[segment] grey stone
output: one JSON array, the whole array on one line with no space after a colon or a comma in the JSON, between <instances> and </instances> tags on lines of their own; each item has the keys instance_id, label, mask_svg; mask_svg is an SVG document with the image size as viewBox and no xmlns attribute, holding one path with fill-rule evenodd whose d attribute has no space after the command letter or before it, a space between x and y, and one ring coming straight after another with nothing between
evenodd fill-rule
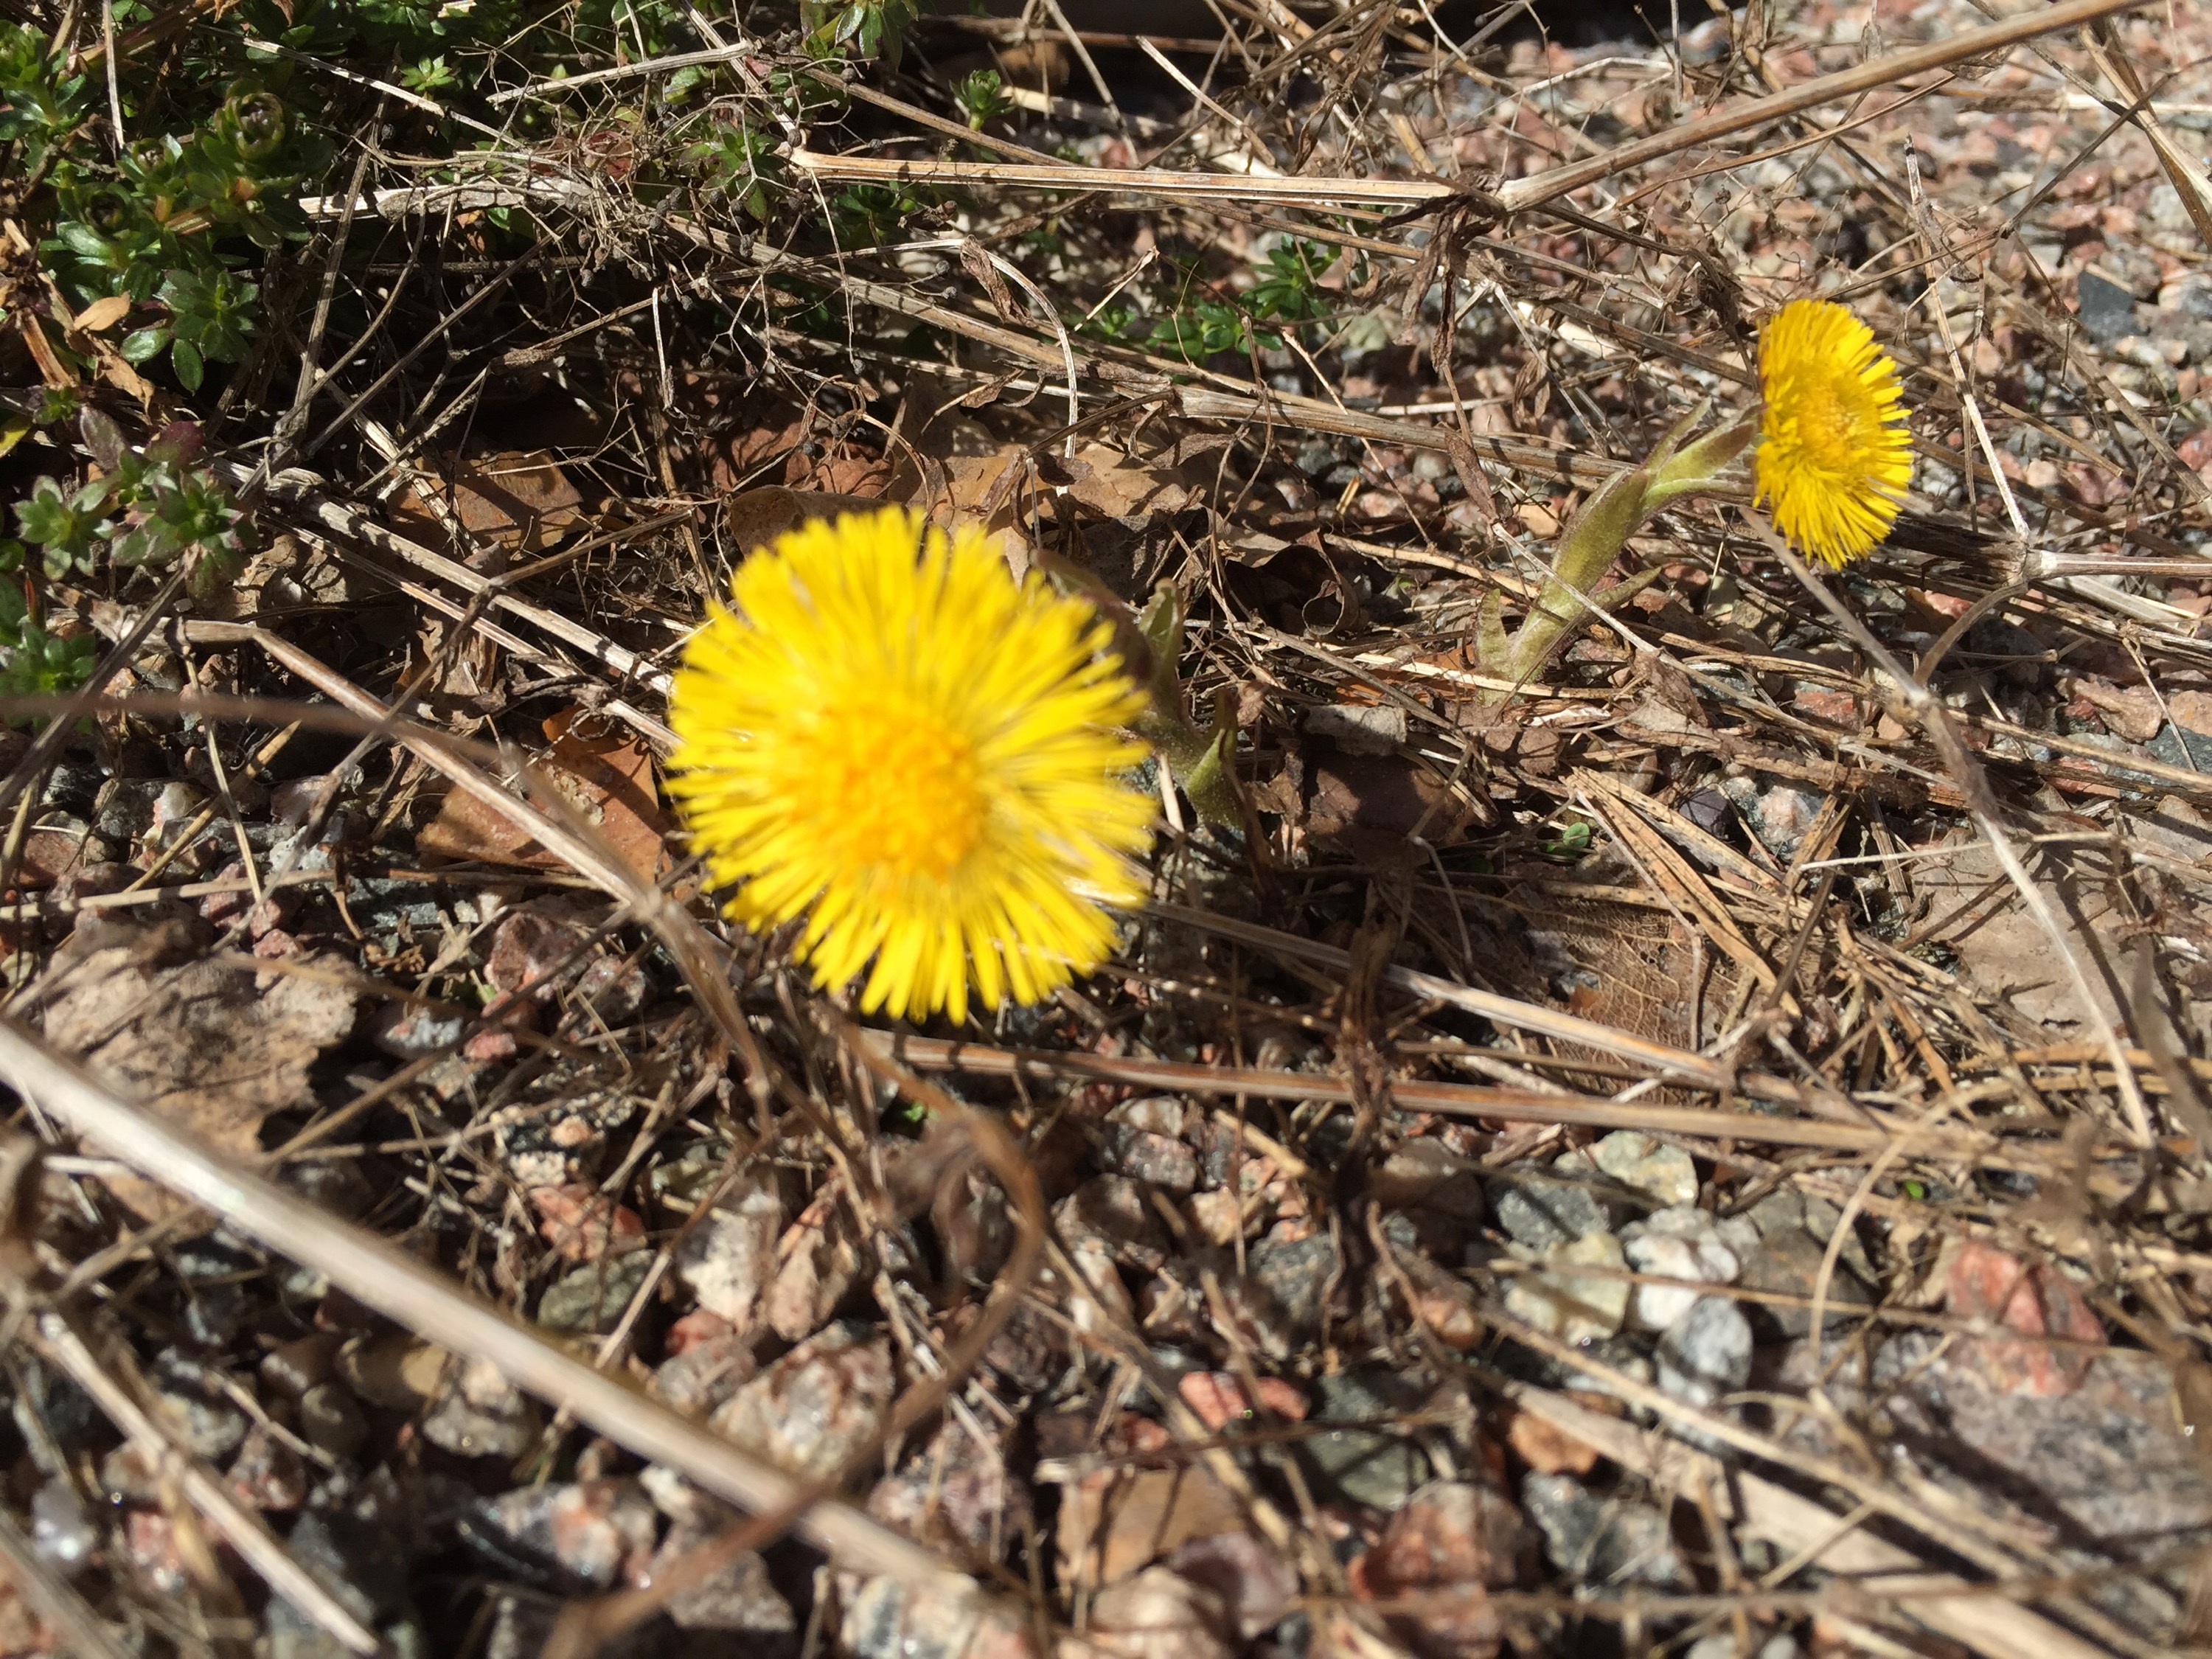
<instances>
[{"instance_id":1,"label":"grey stone","mask_svg":"<svg viewBox=\"0 0 2212 1659\"><path fill-rule=\"evenodd\" d=\"M93 831L116 848L127 848L153 826L155 802L166 786L163 780L110 778L100 786L94 806Z\"/></svg>"},{"instance_id":2,"label":"grey stone","mask_svg":"<svg viewBox=\"0 0 2212 1659\"><path fill-rule=\"evenodd\" d=\"M338 1382L326 1381L307 1387L300 1400L301 1432L311 1445L341 1460L350 1458L366 1443L369 1427L350 1390Z\"/></svg>"},{"instance_id":3,"label":"grey stone","mask_svg":"<svg viewBox=\"0 0 2212 1659\"><path fill-rule=\"evenodd\" d=\"M185 1328L193 1341L204 1348L217 1349L228 1346L242 1331L252 1310L246 1285L238 1283L220 1282L193 1286L185 1309Z\"/></svg>"},{"instance_id":4,"label":"grey stone","mask_svg":"<svg viewBox=\"0 0 2212 1659\"><path fill-rule=\"evenodd\" d=\"M40 797L40 805L60 809L82 819L88 818L96 811L96 800L107 778L105 769L96 763L63 758L54 763Z\"/></svg>"},{"instance_id":5,"label":"grey stone","mask_svg":"<svg viewBox=\"0 0 2212 1659\"><path fill-rule=\"evenodd\" d=\"M540 1297L537 1322L550 1330L600 1334L611 1331L645 1280L653 1261L651 1253L635 1253L580 1266L551 1284Z\"/></svg>"},{"instance_id":6,"label":"grey stone","mask_svg":"<svg viewBox=\"0 0 2212 1659\"><path fill-rule=\"evenodd\" d=\"M1393 1513L1431 1477L1430 1460L1414 1439L1404 1431L1389 1431L1382 1427L1325 1426L1338 1425L1384 1425L1419 1406L1418 1393L1395 1372L1348 1372L1319 1381L1314 1420L1318 1429L1297 1443L1299 1461L1322 1492Z\"/></svg>"},{"instance_id":7,"label":"grey stone","mask_svg":"<svg viewBox=\"0 0 2212 1659\"><path fill-rule=\"evenodd\" d=\"M1699 1298L1663 1335L1657 1347L1657 1383L1669 1397L1703 1409L1744 1387L1749 1379L1754 1340L1749 1322L1734 1301L1727 1297L1706 1297Z\"/></svg>"},{"instance_id":8,"label":"grey stone","mask_svg":"<svg viewBox=\"0 0 2212 1659\"><path fill-rule=\"evenodd\" d=\"M1747 1215L1761 1237L1784 1227L1801 1228L1825 1248L1828 1244L1842 1216L1838 1207L1824 1198L1786 1189L1770 1195L1753 1206ZM1855 1233L1846 1237L1838 1259L1869 1285L1880 1279Z\"/></svg>"},{"instance_id":9,"label":"grey stone","mask_svg":"<svg viewBox=\"0 0 2212 1659\"><path fill-rule=\"evenodd\" d=\"M1992 1387L1971 1352L1938 1352L1938 1333L1908 1331L1884 1344L1872 1370L1876 1401L1910 1443L1943 1461L1946 1483L1966 1492L1982 1508L2034 1517L2038 1524L2062 1526L2085 1547L2135 1559L2161 1557L2212 1538L2212 1477L2177 1420L2171 1363L2143 1350L2109 1349L2097 1353L2071 1391L2056 1395Z\"/></svg>"},{"instance_id":10,"label":"grey stone","mask_svg":"<svg viewBox=\"0 0 2212 1659\"><path fill-rule=\"evenodd\" d=\"M1810 1298L1826 1253L1820 1243L1802 1230L1789 1229L1769 1233L1743 1261L1738 1282L1748 1288ZM1827 1312L1823 1320L1823 1331L1832 1332L1853 1320L1848 1308L1870 1306L1874 1298L1865 1282L1841 1260L1829 1283L1827 1299L1832 1307L1844 1310ZM1761 1320L1771 1321L1786 1336L1805 1335L1811 1329L1811 1307L1765 1304L1759 1310Z\"/></svg>"},{"instance_id":11,"label":"grey stone","mask_svg":"<svg viewBox=\"0 0 2212 1659\"><path fill-rule=\"evenodd\" d=\"M291 1553L358 1619L386 1632L411 1612L407 1589L410 1553L392 1529L344 1508L308 1510L295 1523L287 1540ZM267 1613L270 1653L278 1659L339 1659L349 1651L316 1621L280 1596L272 1597Z\"/></svg>"},{"instance_id":12,"label":"grey stone","mask_svg":"<svg viewBox=\"0 0 2212 1659\"><path fill-rule=\"evenodd\" d=\"M707 1580L676 1594L668 1603L667 1614L679 1628L688 1631L735 1632L767 1643L769 1650L787 1649L797 1630L797 1620L789 1603L774 1587L762 1556L748 1550L729 1561ZM655 1580L684 1557L716 1541L724 1528L701 1530L681 1524L672 1528L653 1558L652 1573Z\"/></svg>"},{"instance_id":13,"label":"grey stone","mask_svg":"<svg viewBox=\"0 0 2212 1659\"><path fill-rule=\"evenodd\" d=\"M252 1508L266 1511L284 1511L298 1509L308 1492L308 1480L306 1462L287 1440L258 1424L251 1431L224 1476L232 1492Z\"/></svg>"},{"instance_id":14,"label":"grey stone","mask_svg":"<svg viewBox=\"0 0 2212 1659\"><path fill-rule=\"evenodd\" d=\"M2186 273L2162 286L2157 296L2158 306L2162 309L2179 312L2196 320L2212 320L2212 287L2199 273ZM2172 185L2162 185L2162 190L2172 194ZM2185 227L2189 223L2185 215L2182 222Z\"/></svg>"},{"instance_id":15,"label":"grey stone","mask_svg":"<svg viewBox=\"0 0 2212 1659\"><path fill-rule=\"evenodd\" d=\"M1370 1173L1367 1193L1370 1202L1384 1209L1425 1210L1470 1228L1480 1224L1486 1210L1479 1167L1455 1153L1440 1141L1425 1136L1406 1140Z\"/></svg>"},{"instance_id":16,"label":"grey stone","mask_svg":"<svg viewBox=\"0 0 2212 1659\"><path fill-rule=\"evenodd\" d=\"M1146 1133L1176 1139L1188 1133L1189 1115L1182 1102L1173 1096L1151 1096L1120 1103L1110 1109L1106 1115L1108 1122L1135 1132Z\"/></svg>"},{"instance_id":17,"label":"grey stone","mask_svg":"<svg viewBox=\"0 0 2212 1659\"><path fill-rule=\"evenodd\" d=\"M1608 1231L1617 1219L1610 1203L1593 1193L1589 1171L1578 1178L1539 1164L1515 1165L1493 1176L1486 1185L1489 1206L1498 1224L1514 1239L1539 1251L1553 1249L1589 1234Z\"/></svg>"},{"instance_id":18,"label":"grey stone","mask_svg":"<svg viewBox=\"0 0 2212 1659\"><path fill-rule=\"evenodd\" d=\"M758 1187L741 1189L720 1200L711 1212L697 1220L678 1248L672 1270L703 1308L742 1330L749 1325L760 1293L775 1275L777 1245L784 1225L784 1205L777 1192Z\"/></svg>"},{"instance_id":19,"label":"grey stone","mask_svg":"<svg viewBox=\"0 0 2212 1659\"><path fill-rule=\"evenodd\" d=\"M876 1482L866 1501L867 1512L920 1541L937 1547L949 1542L981 1559L1001 1559L1012 1542L1024 1537L1034 1522L1031 1486L1011 1469L1001 1449L983 1445L968 1426L948 1418L927 1445L905 1459L896 1471Z\"/></svg>"},{"instance_id":20,"label":"grey stone","mask_svg":"<svg viewBox=\"0 0 2212 1659\"><path fill-rule=\"evenodd\" d=\"M846 1600L836 1638L836 1651L845 1659L1024 1659L1035 1651L1024 1630L1002 1622L1000 1614L972 1597L957 1597L926 1583L910 1583L889 1576L866 1579Z\"/></svg>"},{"instance_id":21,"label":"grey stone","mask_svg":"<svg viewBox=\"0 0 2212 1659\"><path fill-rule=\"evenodd\" d=\"M888 1340L854 1322L836 1323L787 1353L744 1386L714 1413L709 1423L717 1431L790 1472L817 1478L833 1475L880 1426L896 1390Z\"/></svg>"},{"instance_id":22,"label":"grey stone","mask_svg":"<svg viewBox=\"0 0 2212 1659\"><path fill-rule=\"evenodd\" d=\"M1765 775L1726 778L1719 786L1757 839L1778 860L1786 863L1792 859L1826 799L1820 792Z\"/></svg>"},{"instance_id":23,"label":"grey stone","mask_svg":"<svg viewBox=\"0 0 2212 1659\"><path fill-rule=\"evenodd\" d=\"M1651 1505L1602 1501L1569 1476L1531 1474L1523 1481L1522 1494L1524 1509L1543 1534L1547 1554L1557 1569L1592 1587L1639 1583L1666 1589L1688 1589L1695 1578L1674 1547L1665 1516Z\"/></svg>"},{"instance_id":24,"label":"grey stone","mask_svg":"<svg viewBox=\"0 0 2212 1659\"><path fill-rule=\"evenodd\" d=\"M1516 1275L1507 1288L1504 1301L1507 1312L1532 1327L1573 1344L1614 1336L1624 1324L1632 1286L1620 1242L1611 1233L1598 1232L1570 1241L1544 1254L1545 1272ZM1606 1271L1585 1274L1571 1271L1577 1267L1594 1267Z\"/></svg>"},{"instance_id":25,"label":"grey stone","mask_svg":"<svg viewBox=\"0 0 2212 1659\"><path fill-rule=\"evenodd\" d=\"M398 1059L411 1060L449 1047L459 1042L467 1020L461 1014L392 1003L373 1018L369 1034L378 1048Z\"/></svg>"},{"instance_id":26,"label":"grey stone","mask_svg":"<svg viewBox=\"0 0 2212 1659\"><path fill-rule=\"evenodd\" d=\"M1684 1206L1659 1212L1640 1222L1630 1224L1620 1234L1627 1265L1639 1273L1710 1285L1731 1284L1740 1269L1740 1258L1723 1240L1714 1218L1707 1212ZM1702 1293L1686 1286L1638 1285L1632 1296L1628 1317L1630 1328L1649 1331L1665 1331L1686 1313Z\"/></svg>"},{"instance_id":27,"label":"grey stone","mask_svg":"<svg viewBox=\"0 0 2212 1659\"><path fill-rule=\"evenodd\" d=\"M1279 1339L1285 1350L1319 1334L1323 1297L1338 1266L1334 1245L1325 1234L1303 1239L1264 1241L1247 1251L1247 1273L1236 1283L1234 1301L1265 1333Z\"/></svg>"},{"instance_id":28,"label":"grey stone","mask_svg":"<svg viewBox=\"0 0 2212 1659\"><path fill-rule=\"evenodd\" d=\"M245 1437L247 1424L246 1414L212 1387L199 1366L173 1350L165 1350L156 1359L150 1373L158 1412L184 1444L198 1456L217 1462L234 1451Z\"/></svg>"},{"instance_id":29,"label":"grey stone","mask_svg":"<svg viewBox=\"0 0 2212 1659\"><path fill-rule=\"evenodd\" d=\"M100 1536L70 1480L57 1476L42 1483L31 1503L32 1540L36 1554L65 1574L72 1573L89 1560L100 1544Z\"/></svg>"},{"instance_id":30,"label":"grey stone","mask_svg":"<svg viewBox=\"0 0 2212 1659\"><path fill-rule=\"evenodd\" d=\"M424 1437L441 1448L465 1456L492 1456L513 1461L529 1450L543 1431L543 1419L535 1405L511 1384L497 1369L481 1361L448 1367L449 1384L421 1425Z\"/></svg>"},{"instance_id":31,"label":"grey stone","mask_svg":"<svg viewBox=\"0 0 2212 1659\"><path fill-rule=\"evenodd\" d=\"M2108 343L2136 331L2134 295L2128 289L2092 270L2083 270L2077 280L2078 317L2085 331L2100 343Z\"/></svg>"},{"instance_id":32,"label":"grey stone","mask_svg":"<svg viewBox=\"0 0 2212 1659\"><path fill-rule=\"evenodd\" d=\"M1168 1258L1170 1240L1165 1224L1153 1210L1141 1186L1126 1176L1109 1174L1092 1178L1054 1206L1054 1220L1062 1237L1072 1243L1085 1237L1098 1240L1116 1262L1147 1273L1157 1273Z\"/></svg>"},{"instance_id":33,"label":"grey stone","mask_svg":"<svg viewBox=\"0 0 2212 1659\"><path fill-rule=\"evenodd\" d=\"M1198 1185L1200 1171L1196 1151L1184 1141L1121 1123L1109 1122L1103 1127L1100 1161L1115 1173L1178 1194L1191 1193Z\"/></svg>"},{"instance_id":34,"label":"grey stone","mask_svg":"<svg viewBox=\"0 0 2212 1659\"><path fill-rule=\"evenodd\" d=\"M556 1569L562 1577L576 1586L603 1589L640 1574L651 1556L659 1528L654 1508L639 1482L624 1479L522 1487L476 1503L464 1522L463 1537L491 1559L522 1559Z\"/></svg>"},{"instance_id":35,"label":"grey stone","mask_svg":"<svg viewBox=\"0 0 2212 1659\"><path fill-rule=\"evenodd\" d=\"M1623 1130L1607 1134L1589 1149L1589 1158L1599 1170L1622 1184L1650 1195L1662 1206L1674 1206L1694 1204L1699 1186L1693 1162L1686 1152L1636 1132Z\"/></svg>"},{"instance_id":36,"label":"grey stone","mask_svg":"<svg viewBox=\"0 0 2212 1659\"><path fill-rule=\"evenodd\" d=\"M2168 722L2146 746L2151 757L2168 765L2187 767L2193 770L2212 768L2212 734L2198 732Z\"/></svg>"}]
</instances>

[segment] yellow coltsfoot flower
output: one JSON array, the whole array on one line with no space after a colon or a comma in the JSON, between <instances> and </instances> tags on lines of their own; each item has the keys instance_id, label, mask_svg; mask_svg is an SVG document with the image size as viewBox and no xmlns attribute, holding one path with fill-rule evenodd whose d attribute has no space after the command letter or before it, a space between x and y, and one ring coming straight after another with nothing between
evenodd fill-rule
<instances>
[{"instance_id":1,"label":"yellow coltsfoot flower","mask_svg":"<svg viewBox=\"0 0 2212 1659\"><path fill-rule=\"evenodd\" d=\"M807 916L798 949L820 985L844 984L868 970L860 1006L902 1017L966 1013L971 983L985 1006L1037 1000L1103 960L1115 942L1113 921L1078 884L1127 904L1146 891L1133 860L1150 846L1152 801L1119 776L1146 752L1116 732L1145 702L1109 649L1111 629L1086 602L1015 580L988 538L970 528L948 538L902 508L798 527L744 562L732 579L733 611L717 608L688 646L671 692L670 721L679 739L670 781L714 882L735 889L729 913L757 928Z\"/></svg>"},{"instance_id":2,"label":"yellow coltsfoot flower","mask_svg":"<svg viewBox=\"0 0 2212 1659\"><path fill-rule=\"evenodd\" d=\"M1802 298L1790 302L1762 331L1759 359L1764 404L1756 465L1756 501L1771 502L1774 521L1784 538L1837 569L1864 556L1887 534L1912 471L1898 366L1876 343L1870 330L1839 304Z\"/></svg>"}]
</instances>

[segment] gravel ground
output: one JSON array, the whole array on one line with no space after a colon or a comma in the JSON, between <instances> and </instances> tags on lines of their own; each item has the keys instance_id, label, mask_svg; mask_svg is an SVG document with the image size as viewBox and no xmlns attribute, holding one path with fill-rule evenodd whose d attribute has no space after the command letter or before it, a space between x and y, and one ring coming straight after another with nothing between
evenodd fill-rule
<instances>
[{"instance_id":1,"label":"gravel ground","mask_svg":"<svg viewBox=\"0 0 2212 1659\"><path fill-rule=\"evenodd\" d=\"M710 93L793 150L772 211L651 185L675 118L625 80L545 98L556 114L485 167L549 262L493 303L482 201L404 199L417 131L346 104L325 112L363 195L349 280L434 279L345 374L344 437L260 496L244 573L140 641L112 708L33 763L8 849L6 1075L21 1096L4 1208L0 1653L909 1659L1488 1659L1491 1655L2166 1655L2212 1645L2212 9L2187 1L1881 76L1852 94L1611 170L1547 208L1530 181L1777 91L1954 40L1990 21L1976 4L1812 4L1609 20L1223 2L1177 26L1224 48L1138 51L1103 7L1054 27L927 20L838 113L779 101L799 36L764 11ZM1181 695L1233 726L1234 817L1214 823L1180 764L1146 772L1165 799L1153 895L1110 965L1048 1004L915 1027L852 1019L770 937L720 921L655 789L668 665L732 562L829 496L905 499L1000 532L1016 565L1074 576L1128 623L1164 581L1181 595ZM1613 574L1613 609L1518 689L1486 672L1485 603L1518 617L1589 491L1696 409L1752 407L1759 323L1808 294L1849 304L1903 368L1916 472L1889 544L1808 596L1729 481L1644 525ZM240 478L283 411L290 368L185 409ZM1 461L11 488L99 465L97 440L46 429ZM58 588L69 627L118 640L153 587ZM961 141L946 88L994 52L1016 100ZM1053 189L1048 165L1213 173L1239 183ZM155 1130L181 1130L236 1178L199 1180ZM179 691L261 702L173 720ZM939 174L896 187L862 176L888 156ZM1317 209L1286 186L1297 176L1355 183ZM95 1127L100 1097L143 1109L137 1129ZM40 1053L82 1060L91 1082L25 1069Z\"/></svg>"}]
</instances>

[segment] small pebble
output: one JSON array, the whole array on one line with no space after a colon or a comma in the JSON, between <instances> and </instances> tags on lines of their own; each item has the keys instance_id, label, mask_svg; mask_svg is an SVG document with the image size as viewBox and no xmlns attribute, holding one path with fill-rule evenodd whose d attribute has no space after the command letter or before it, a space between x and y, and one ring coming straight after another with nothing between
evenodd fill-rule
<instances>
[{"instance_id":1,"label":"small pebble","mask_svg":"<svg viewBox=\"0 0 2212 1659\"><path fill-rule=\"evenodd\" d=\"M1579 1267L1604 1267L1625 1274L1627 1266L1619 1238L1608 1232L1597 1232L1565 1243L1545 1255L1546 1272L1515 1276L1504 1297L1507 1312L1537 1329L1577 1344L1614 1335L1623 1327L1632 1285L1625 1277L1583 1275L1566 1270Z\"/></svg>"},{"instance_id":2,"label":"small pebble","mask_svg":"<svg viewBox=\"0 0 2212 1659\"><path fill-rule=\"evenodd\" d=\"M67 1478L56 1477L43 1482L31 1501L32 1540L34 1550L44 1559L65 1574L72 1573L91 1559L100 1545L100 1534L74 1486Z\"/></svg>"},{"instance_id":3,"label":"small pebble","mask_svg":"<svg viewBox=\"0 0 2212 1659\"><path fill-rule=\"evenodd\" d=\"M300 1400L300 1427L302 1437L318 1449L340 1459L349 1459L358 1452L368 1438L368 1425L352 1394L342 1384L326 1381L308 1388Z\"/></svg>"},{"instance_id":4,"label":"small pebble","mask_svg":"<svg viewBox=\"0 0 2212 1659\"><path fill-rule=\"evenodd\" d=\"M777 1245L786 1219L781 1199L772 1190L748 1187L726 1197L693 1225L678 1250L672 1273L701 1306L741 1330L750 1323L762 1289L774 1276Z\"/></svg>"},{"instance_id":5,"label":"small pebble","mask_svg":"<svg viewBox=\"0 0 2212 1659\"><path fill-rule=\"evenodd\" d=\"M1684 1206L1658 1212L1623 1229L1621 1236L1626 1260L1637 1272L1711 1285L1733 1283L1741 1267L1736 1254L1723 1240L1710 1213ZM1664 1331L1684 1315L1703 1292L1686 1286L1638 1285L1631 1299L1628 1323L1632 1329Z\"/></svg>"},{"instance_id":6,"label":"small pebble","mask_svg":"<svg viewBox=\"0 0 2212 1659\"><path fill-rule=\"evenodd\" d=\"M732 1441L792 1473L824 1478L840 1470L860 1445L874 1434L890 1408L896 1388L888 1340L852 1322L839 1322L795 1348L743 1387L710 1419L712 1427Z\"/></svg>"},{"instance_id":7,"label":"small pebble","mask_svg":"<svg viewBox=\"0 0 2212 1659\"><path fill-rule=\"evenodd\" d=\"M1663 1335L1657 1348L1657 1380L1662 1389L1673 1398L1703 1409L1746 1385L1750 1373L1754 1338L1749 1322L1731 1298L1711 1296L1699 1298Z\"/></svg>"},{"instance_id":8,"label":"small pebble","mask_svg":"<svg viewBox=\"0 0 2212 1659\"><path fill-rule=\"evenodd\" d=\"M1623 1185L1649 1194L1664 1206L1692 1206L1698 1196L1698 1183L1694 1164L1687 1152L1633 1131L1617 1131L1605 1136L1589 1149L1589 1158L1601 1172Z\"/></svg>"}]
</instances>

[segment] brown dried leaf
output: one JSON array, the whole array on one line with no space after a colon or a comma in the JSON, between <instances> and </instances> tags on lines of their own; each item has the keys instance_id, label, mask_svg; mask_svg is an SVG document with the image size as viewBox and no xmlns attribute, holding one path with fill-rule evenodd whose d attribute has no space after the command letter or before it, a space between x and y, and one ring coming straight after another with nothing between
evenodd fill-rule
<instances>
[{"instance_id":1,"label":"brown dried leaf","mask_svg":"<svg viewBox=\"0 0 2212 1659\"><path fill-rule=\"evenodd\" d=\"M1475 814L1431 768L1401 755L1378 756L1351 753L1334 744L1316 743L1306 757L1312 780L1307 827L1313 835L1335 839L1378 856L1424 856L1407 846L1406 838L1418 830L1430 846L1450 845L1459 841Z\"/></svg>"},{"instance_id":2,"label":"brown dried leaf","mask_svg":"<svg viewBox=\"0 0 2212 1659\"><path fill-rule=\"evenodd\" d=\"M113 325L129 313L133 301L127 294L104 297L95 301L76 316L73 325L76 331L88 334L100 332Z\"/></svg>"},{"instance_id":3,"label":"brown dried leaf","mask_svg":"<svg viewBox=\"0 0 2212 1659\"><path fill-rule=\"evenodd\" d=\"M537 759L537 765L569 806L594 828L623 864L647 882L656 880L667 864L666 825L653 785L652 754L641 739L603 725L579 706L550 719L544 726L554 746ZM562 863L514 818L457 789L445 798L435 817L417 836L417 854L428 861L481 861L532 868L560 868Z\"/></svg>"},{"instance_id":4,"label":"brown dried leaf","mask_svg":"<svg viewBox=\"0 0 2212 1659\"><path fill-rule=\"evenodd\" d=\"M1151 512L1176 513L1190 504L1194 494L1174 469L1154 465L1110 447L1093 442L1080 448L1067 467L1073 478L1068 492L1079 503L1107 518L1124 518Z\"/></svg>"},{"instance_id":5,"label":"brown dried leaf","mask_svg":"<svg viewBox=\"0 0 2212 1659\"><path fill-rule=\"evenodd\" d=\"M779 485L748 489L729 499L725 505L726 523L732 543L744 553L771 544L778 537L810 519L832 519L846 514L873 512L886 503L871 497L796 489Z\"/></svg>"},{"instance_id":6,"label":"brown dried leaf","mask_svg":"<svg viewBox=\"0 0 2212 1659\"><path fill-rule=\"evenodd\" d=\"M338 979L339 963L294 957L279 971L199 956L205 940L181 921L149 927L88 917L56 955L34 994L44 1003L43 1033L58 1048L84 1060L100 1078L223 1152L245 1159L258 1154L261 1121L270 1114L303 1103L311 1064L353 1028L356 993ZM110 1183L125 1206L150 1221L182 1207L160 1188L132 1178L110 1177Z\"/></svg>"},{"instance_id":7,"label":"brown dried leaf","mask_svg":"<svg viewBox=\"0 0 2212 1659\"><path fill-rule=\"evenodd\" d=\"M473 539L511 552L532 553L550 549L587 520L582 495L548 452L498 453L465 460L448 455L441 464L440 503ZM392 508L396 528L435 546L448 542L444 514L411 488Z\"/></svg>"}]
</instances>

